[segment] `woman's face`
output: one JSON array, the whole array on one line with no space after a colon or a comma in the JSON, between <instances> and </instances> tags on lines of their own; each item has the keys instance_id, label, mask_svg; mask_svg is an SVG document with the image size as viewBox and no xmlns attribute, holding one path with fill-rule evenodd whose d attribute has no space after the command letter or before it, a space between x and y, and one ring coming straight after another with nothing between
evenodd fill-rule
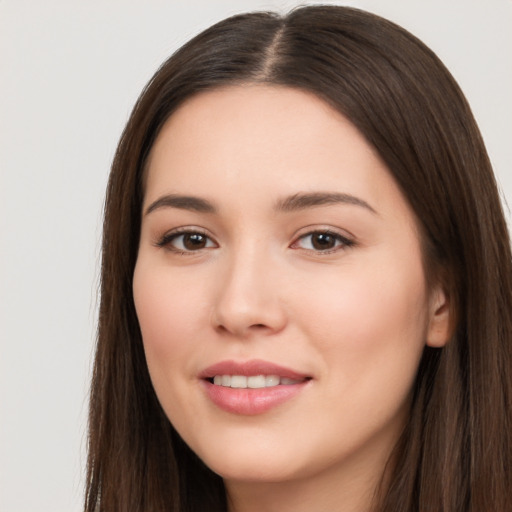
<instances>
[{"instance_id":1,"label":"woman's face","mask_svg":"<svg viewBox=\"0 0 512 512\"><path fill-rule=\"evenodd\" d=\"M152 148L146 175L140 244L132 287L152 384L167 415L181 436L206 464L229 481L280 481L348 471L363 475L380 472L407 416L411 388L425 343L440 346L446 338L447 316L443 292L426 288L417 225L412 212L383 162L352 124L316 96L291 88L250 85L228 87L196 95L185 103L166 123Z\"/></svg>"}]
</instances>

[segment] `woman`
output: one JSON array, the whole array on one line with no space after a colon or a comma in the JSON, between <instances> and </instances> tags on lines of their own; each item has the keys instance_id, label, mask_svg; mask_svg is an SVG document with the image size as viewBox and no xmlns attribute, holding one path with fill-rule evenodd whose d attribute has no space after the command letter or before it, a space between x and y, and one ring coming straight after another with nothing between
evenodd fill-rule
<instances>
[{"instance_id":1,"label":"woman","mask_svg":"<svg viewBox=\"0 0 512 512\"><path fill-rule=\"evenodd\" d=\"M249 511L253 510L510 511L511 460L512 276L509 238L489 160L468 105L452 77L432 52L406 31L385 20L359 10L326 6L300 8L283 17L266 13L240 15L219 23L191 40L161 67L140 97L120 141L111 174L106 201L98 346L91 395L87 510Z\"/></svg>"}]
</instances>

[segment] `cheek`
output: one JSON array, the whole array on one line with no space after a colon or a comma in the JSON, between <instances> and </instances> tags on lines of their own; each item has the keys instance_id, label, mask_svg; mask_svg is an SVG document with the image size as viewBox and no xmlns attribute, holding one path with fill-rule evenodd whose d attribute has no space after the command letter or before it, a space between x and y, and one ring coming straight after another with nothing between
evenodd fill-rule
<instances>
[{"instance_id":1,"label":"cheek","mask_svg":"<svg viewBox=\"0 0 512 512\"><path fill-rule=\"evenodd\" d=\"M394 379L392 372L401 372L407 381L413 376L423 349L427 319L427 305L425 285L421 263L404 265L390 264L384 266L363 264L359 267L353 266L331 277L328 287L313 283L308 287L308 297L298 316L303 322L303 330L309 330L309 338L315 340L327 361L336 362L327 366L334 372L340 367L352 383L371 376Z\"/></svg>"},{"instance_id":2,"label":"cheek","mask_svg":"<svg viewBox=\"0 0 512 512\"><path fill-rule=\"evenodd\" d=\"M418 267L411 268L409 273L404 273L402 269L387 266L386 272L381 272L378 266L373 269L366 265L364 273L352 268L336 281L331 280L328 293L320 286L311 286L308 290L307 306L301 311L302 331L308 329L308 339L315 340L316 347L322 355L323 396L325 400L314 414L320 419L325 402L329 404L331 426L323 427L333 435L341 435L348 439L365 439L386 427L399 428L404 420L411 391L424 345L425 320L425 292L422 268Z\"/></svg>"},{"instance_id":3,"label":"cheek","mask_svg":"<svg viewBox=\"0 0 512 512\"><path fill-rule=\"evenodd\" d=\"M179 276L171 272L166 268L160 269L154 265L146 265L138 263L135 269L133 283L134 301L141 331L148 365L152 379L161 372L162 378L172 378L172 368L190 360L186 355L193 352L195 348L194 340L200 339L197 333L201 324L200 317L207 317L207 312L204 302L201 298L201 290L189 283L182 283Z\"/></svg>"},{"instance_id":4,"label":"cheek","mask_svg":"<svg viewBox=\"0 0 512 512\"><path fill-rule=\"evenodd\" d=\"M192 287L190 282L183 282L182 272L173 272L164 264L161 268L153 262L146 264L142 261L137 263L134 274L133 285L134 300L143 340L144 351L151 380L158 399L168 417L179 431L188 431L187 421L191 422L197 416L194 403L190 398L190 385L195 382L197 369L192 368L193 357L200 349L199 345L204 337L204 332L200 332L200 326L208 316L208 310L201 295L206 291L199 288L200 279Z\"/></svg>"}]
</instances>

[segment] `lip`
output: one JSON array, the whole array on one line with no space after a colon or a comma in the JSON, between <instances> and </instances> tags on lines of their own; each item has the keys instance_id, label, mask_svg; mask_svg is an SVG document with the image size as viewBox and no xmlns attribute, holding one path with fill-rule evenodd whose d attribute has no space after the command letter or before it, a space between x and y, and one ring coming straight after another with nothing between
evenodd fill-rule
<instances>
[{"instance_id":1,"label":"lip","mask_svg":"<svg viewBox=\"0 0 512 512\"><path fill-rule=\"evenodd\" d=\"M199 378L204 379L209 379L219 375L240 375L244 376L259 375L276 375L296 380L308 378L309 376L285 367L266 361L257 359L241 362L230 360L220 362L206 368L199 374Z\"/></svg>"},{"instance_id":2,"label":"lip","mask_svg":"<svg viewBox=\"0 0 512 512\"><path fill-rule=\"evenodd\" d=\"M223 361L208 367L199 374L203 388L211 401L218 407L227 412L240 415L255 415L264 413L292 399L302 392L311 382L311 377L307 375L273 363L261 360L252 360L244 362ZM295 384L285 385L254 389L240 389L214 385L210 380L217 375L241 375L245 376L258 375L273 375L301 381Z\"/></svg>"}]
</instances>

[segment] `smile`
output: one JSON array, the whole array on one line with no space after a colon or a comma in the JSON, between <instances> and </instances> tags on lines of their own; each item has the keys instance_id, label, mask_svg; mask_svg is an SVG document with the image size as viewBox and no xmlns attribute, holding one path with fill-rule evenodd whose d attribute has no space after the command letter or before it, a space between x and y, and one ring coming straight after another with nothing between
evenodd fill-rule
<instances>
[{"instance_id":1,"label":"smile","mask_svg":"<svg viewBox=\"0 0 512 512\"><path fill-rule=\"evenodd\" d=\"M253 376L237 375L216 375L213 379L213 384L217 386L222 386L231 388L246 389L246 388L253 389L258 389L272 387L280 385L291 385L298 384L306 379L294 379L286 377L281 377L277 375L257 375Z\"/></svg>"},{"instance_id":2,"label":"smile","mask_svg":"<svg viewBox=\"0 0 512 512\"><path fill-rule=\"evenodd\" d=\"M311 383L312 377L290 369L271 363L259 360L252 360L247 362L224 361L213 365L207 368L199 374L206 395L213 404L228 413L253 416L264 413L285 403L296 397Z\"/></svg>"}]
</instances>

